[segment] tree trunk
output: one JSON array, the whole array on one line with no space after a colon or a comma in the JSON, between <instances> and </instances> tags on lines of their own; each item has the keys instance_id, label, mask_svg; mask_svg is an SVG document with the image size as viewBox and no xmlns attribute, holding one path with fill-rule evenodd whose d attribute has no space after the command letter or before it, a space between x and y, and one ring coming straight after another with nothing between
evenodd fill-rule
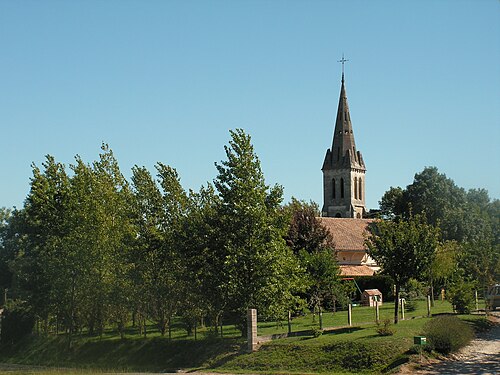
<instances>
[{"instance_id":1,"label":"tree trunk","mask_svg":"<svg viewBox=\"0 0 500 375\"><path fill-rule=\"evenodd\" d=\"M171 319L173 318L169 317L168 320L168 332L169 342L172 338L172 328Z\"/></svg>"},{"instance_id":2,"label":"tree trunk","mask_svg":"<svg viewBox=\"0 0 500 375\"><path fill-rule=\"evenodd\" d=\"M292 332L291 317L291 311L288 311L288 333L291 333Z\"/></svg>"},{"instance_id":3,"label":"tree trunk","mask_svg":"<svg viewBox=\"0 0 500 375\"><path fill-rule=\"evenodd\" d=\"M222 339L223 336L223 323L222 314L221 314L219 319L220 321L220 335Z\"/></svg>"},{"instance_id":4,"label":"tree trunk","mask_svg":"<svg viewBox=\"0 0 500 375\"><path fill-rule=\"evenodd\" d=\"M322 309L321 305L318 305L319 324L320 331L321 330L323 329Z\"/></svg>"},{"instance_id":5,"label":"tree trunk","mask_svg":"<svg viewBox=\"0 0 500 375\"><path fill-rule=\"evenodd\" d=\"M197 319L195 319L194 324L194 339L196 342L197 338Z\"/></svg>"},{"instance_id":6,"label":"tree trunk","mask_svg":"<svg viewBox=\"0 0 500 375\"><path fill-rule=\"evenodd\" d=\"M400 289L400 285L398 284L396 284L395 300L394 315L394 324L398 324L399 318L399 303Z\"/></svg>"},{"instance_id":7,"label":"tree trunk","mask_svg":"<svg viewBox=\"0 0 500 375\"><path fill-rule=\"evenodd\" d=\"M434 294L433 281L431 277L430 284L430 289L431 303L431 307L434 307Z\"/></svg>"}]
</instances>

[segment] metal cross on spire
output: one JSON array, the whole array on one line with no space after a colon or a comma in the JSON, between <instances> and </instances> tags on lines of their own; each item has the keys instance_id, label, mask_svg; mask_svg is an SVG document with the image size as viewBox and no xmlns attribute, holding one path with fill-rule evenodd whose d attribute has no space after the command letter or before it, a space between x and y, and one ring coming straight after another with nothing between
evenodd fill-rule
<instances>
[{"instance_id":1,"label":"metal cross on spire","mask_svg":"<svg viewBox=\"0 0 500 375\"><path fill-rule=\"evenodd\" d=\"M341 63L342 63L342 82L344 82L344 66L345 62L349 61L349 60L344 58L344 54L342 54L342 59L337 61Z\"/></svg>"}]
</instances>

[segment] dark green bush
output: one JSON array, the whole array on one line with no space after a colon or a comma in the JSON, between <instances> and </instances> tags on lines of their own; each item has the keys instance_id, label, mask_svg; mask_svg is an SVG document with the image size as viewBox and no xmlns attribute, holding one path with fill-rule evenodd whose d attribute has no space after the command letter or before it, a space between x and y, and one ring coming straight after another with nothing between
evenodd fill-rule
<instances>
[{"instance_id":1,"label":"dark green bush","mask_svg":"<svg viewBox=\"0 0 500 375\"><path fill-rule=\"evenodd\" d=\"M416 311L417 307L418 307L417 302L418 301L412 300L407 300L405 303L405 309L407 312L411 312Z\"/></svg>"},{"instance_id":2,"label":"dark green bush","mask_svg":"<svg viewBox=\"0 0 500 375\"><path fill-rule=\"evenodd\" d=\"M474 307L475 302L474 291L474 286L472 283L461 281L449 288L448 294L448 298L457 312L461 314L468 314Z\"/></svg>"},{"instance_id":3,"label":"dark green bush","mask_svg":"<svg viewBox=\"0 0 500 375\"><path fill-rule=\"evenodd\" d=\"M319 337L323 334L323 330L322 330L318 328L313 328L312 331L312 333L315 338Z\"/></svg>"},{"instance_id":4,"label":"dark green bush","mask_svg":"<svg viewBox=\"0 0 500 375\"><path fill-rule=\"evenodd\" d=\"M468 344L473 337L473 330L469 325L456 317L452 316L439 316L426 323L424 327L424 334L427 338L428 345L433 349L443 354L447 354L458 350Z\"/></svg>"},{"instance_id":5,"label":"dark green bush","mask_svg":"<svg viewBox=\"0 0 500 375\"><path fill-rule=\"evenodd\" d=\"M35 318L30 306L26 302L20 301L9 301L5 306L1 320L0 343L5 344L11 344L17 342L24 337L32 332L35 322Z\"/></svg>"},{"instance_id":6,"label":"dark green bush","mask_svg":"<svg viewBox=\"0 0 500 375\"><path fill-rule=\"evenodd\" d=\"M377 333L382 336L390 336L394 335L395 332L394 331L390 326L391 325L391 321L390 319L386 319L383 321L383 325L379 323L377 323Z\"/></svg>"}]
</instances>

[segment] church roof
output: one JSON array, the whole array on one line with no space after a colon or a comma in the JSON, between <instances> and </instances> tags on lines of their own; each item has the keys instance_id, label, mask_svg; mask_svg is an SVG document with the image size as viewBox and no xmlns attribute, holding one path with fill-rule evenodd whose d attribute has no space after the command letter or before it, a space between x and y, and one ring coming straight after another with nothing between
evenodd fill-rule
<instances>
[{"instance_id":1,"label":"church roof","mask_svg":"<svg viewBox=\"0 0 500 375\"><path fill-rule=\"evenodd\" d=\"M341 251L349 250L354 251L365 251L366 247L364 243L365 237L369 234L367 228L370 223L374 221L373 219L336 218L320 217L319 219L321 222L330 233L332 235L336 250Z\"/></svg>"}]
</instances>

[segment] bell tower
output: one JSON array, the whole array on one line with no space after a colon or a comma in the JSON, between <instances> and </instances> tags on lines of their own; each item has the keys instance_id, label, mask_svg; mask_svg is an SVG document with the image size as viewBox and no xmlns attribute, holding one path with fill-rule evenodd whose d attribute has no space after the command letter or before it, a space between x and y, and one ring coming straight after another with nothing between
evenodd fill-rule
<instances>
[{"instance_id":1,"label":"bell tower","mask_svg":"<svg viewBox=\"0 0 500 375\"><path fill-rule=\"evenodd\" d=\"M341 88L337 114L332 144L331 148L327 150L322 169L323 175L323 184L324 202L322 210L322 216L327 217L363 218L366 212L365 201L365 175L366 169L361 153L356 148L350 115L345 88L344 73L342 70ZM343 57L341 61L343 66L346 60Z\"/></svg>"}]
</instances>

